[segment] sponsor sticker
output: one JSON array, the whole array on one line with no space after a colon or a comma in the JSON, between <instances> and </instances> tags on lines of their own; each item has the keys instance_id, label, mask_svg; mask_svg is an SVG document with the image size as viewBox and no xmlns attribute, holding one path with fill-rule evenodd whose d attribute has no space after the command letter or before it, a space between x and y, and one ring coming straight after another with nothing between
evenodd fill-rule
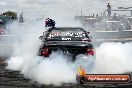
<instances>
[{"instance_id":1,"label":"sponsor sticker","mask_svg":"<svg viewBox=\"0 0 132 88\"><path fill-rule=\"evenodd\" d=\"M117 74L101 74L97 75L99 74L95 74L89 75L91 74L87 74L83 77L85 77L87 82L106 82L110 83L108 82L112 83L116 82L114 83L121 83L128 82L126 83L130 82L130 77L131 79L130 75L124 74L119 74L121 75Z\"/></svg>"}]
</instances>

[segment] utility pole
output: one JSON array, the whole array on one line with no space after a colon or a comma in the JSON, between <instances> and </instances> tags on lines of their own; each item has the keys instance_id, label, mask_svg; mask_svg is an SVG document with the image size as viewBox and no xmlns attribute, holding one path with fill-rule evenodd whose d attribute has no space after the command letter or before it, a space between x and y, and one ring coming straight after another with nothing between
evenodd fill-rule
<instances>
[{"instance_id":1,"label":"utility pole","mask_svg":"<svg viewBox=\"0 0 132 88\"><path fill-rule=\"evenodd\" d=\"M82 9L81 11L81 17L82 15Z\"/></svg>"}]
</instances>

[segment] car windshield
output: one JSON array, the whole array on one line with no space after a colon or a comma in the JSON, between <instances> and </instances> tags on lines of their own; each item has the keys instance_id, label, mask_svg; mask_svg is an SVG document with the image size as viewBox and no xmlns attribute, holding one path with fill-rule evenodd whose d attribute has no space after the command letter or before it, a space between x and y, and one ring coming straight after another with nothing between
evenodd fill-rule
<instances>
[{"instance_id":1,"label":"car windshield","mask_svg":"<svg viewBox=\"0 0 132 88\"><path fill-rule=\"evenodd\" d=\"M61 28L63 29L56 29L51 32L50 33L47 38L46 40L49 41L80 41L88 39L86 37L86 33L82 30L78 28L74 29L76 28L72 29L73 28L63 28L65 29Z\"/></svg>"}]
</instances>

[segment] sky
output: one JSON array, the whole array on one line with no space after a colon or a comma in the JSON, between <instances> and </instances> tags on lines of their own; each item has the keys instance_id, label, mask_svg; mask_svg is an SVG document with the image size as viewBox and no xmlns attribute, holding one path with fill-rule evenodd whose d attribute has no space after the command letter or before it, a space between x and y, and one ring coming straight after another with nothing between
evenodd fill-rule
<instances>
[{"instance_id":1,"label":"sky","mask_svg":"<svg viewBox=\"0 0 132 88\"><path fill-rule=\"evenodd\" d=\"M88 14L92 15L94 13L99 14L106 9L106 6L108 2L110 2L112 6L113 9L117 8L119 6L129 7L132 6L132 0L0 0L0 13L6 11L10 10L19 12L19 13L23 11L26 13L30 13L32 14L27 14L29 15L33 15L32 12L38 11L36 12L39 14L46 14L50 15L49 14L53 15L54 13L61 14L61 13L64 14L68 14L72 15L81 14L81 10L84 15L90 15Z\"/></svg>"},{"instance_id":2,"label":"sky","mask_svg":"<svg viewBox=\"0 0 132 88\"><path fill-rule=\"evenodd\" d=\"M12 9L16 10L17 8L17 10L24 9L32 8L33 9L41 9L48 8L52 7L51 8L55 6L56 7L60 7L64 8L68 7L70 9L89 9L95 7L95 9L100 9L105 7L107 3L108 2L109 2L114 6L118 6L122 5L127 6L131 6L132 2L132 0L0 0L0 8L1 10Z\"/></svg>"}]
</instances>

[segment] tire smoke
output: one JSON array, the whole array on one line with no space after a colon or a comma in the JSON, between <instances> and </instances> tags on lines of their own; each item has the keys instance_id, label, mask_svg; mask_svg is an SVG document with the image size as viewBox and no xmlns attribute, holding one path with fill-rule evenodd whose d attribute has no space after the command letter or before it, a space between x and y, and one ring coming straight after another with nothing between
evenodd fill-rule
<instances>
[{"instance_id":1,"label":"tire smoke","mask_svg":"<svg viewBox=\"0 0 132 88\"><path fill-rule=\"evenodd\" d=\"M122 43L113 42L111 43L104 43L97 47L96 48L96 55L95 66L92 72L93 73L105 73L109 74L107 73L112 74L110 73L118 74L127 72L131 72L132 70L132 58L131 60L132 56L132 42Z\"/></svg>"}]
</instances>

